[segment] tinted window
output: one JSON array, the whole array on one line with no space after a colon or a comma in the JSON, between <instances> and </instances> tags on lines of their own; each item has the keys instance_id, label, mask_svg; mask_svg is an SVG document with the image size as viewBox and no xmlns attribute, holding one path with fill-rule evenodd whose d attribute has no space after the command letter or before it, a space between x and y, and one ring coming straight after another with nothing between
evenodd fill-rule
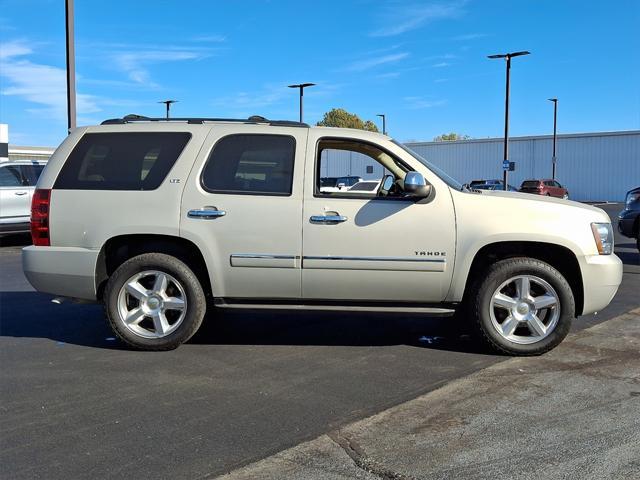
<instances>
[{"instance_id":1,"label":"tinted window","mask_svg":"<svg viewBox=\"0 0 640 480\"><path fill-rule=\"evenodd\" d=\"M290 195L292 191L293 173L295 150L295 139L289 136L277 135L241 134L224 137L215 145L202 174L202 184L205 189L211 192L245 194Z\"/></svg>"},{"instance_id":2,"label":"tinted window","mask_svg":"<svg viewBox=\"0 0 640 480\"><path fill-rule=\"evenodd\" d=\"M523 188L537 188L539 184L539 182L537 181L524 181L521 186Z\"/></svg>"},{"instance_id":3,"label":"tinted window","mask_svg":"<svg viewBox=\"0 0 640 480\"><path fill-rule=\"evenodd\" d=\"M543 183L547 186L551 186L552 187L554 186L554 182L552 181L546 181Z\"/></svg>"},{"instance_id":4,"label":"tinted window","mask_svg":"<svg viewBox=\"0 0 640 480\"><path fill-rule=\"evenodd\" d=\"M26 180L30 186L36 186L39 177L44 169L44 165L35 164L31 165L22 165L21 167L23 175Z\"/></svg>"},{"instance_id":5,"label":"tinted window","mask_svg":"<svg viewBox=\"0 0 640 480\"><path fill-rule=\"evenodd\" d=\"M191 134L186 132L152 132L148 133L136 132L124 133L93 133L85 134L68 158L57 179L54 188L65 189L110 190L153 190L161 184L190 139Z\"/></svg>"},{"instance_id":6,"label":"tinted window","mask_svg":"<svg viewBox=\"0 0 640 480\"><path fill-rule=\"evenodd\" d=\"M0 187L19 187L23 186L23 180L18 166L6 166L4 167L0 167Z\"/></svg>"}]
</instances>

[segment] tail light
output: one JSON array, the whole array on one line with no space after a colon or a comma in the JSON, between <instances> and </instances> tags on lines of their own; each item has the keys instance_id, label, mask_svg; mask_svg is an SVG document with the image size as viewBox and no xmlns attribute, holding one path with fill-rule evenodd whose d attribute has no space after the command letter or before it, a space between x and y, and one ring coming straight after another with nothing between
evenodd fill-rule
<instances>
[{"instance_id":1,"label":"tail light","mask_svg":"<svg viewBox=\"0 0 640 480\"><path fill-rule=\"evenodd\" d=\"M49 218L51 190L49 189L36 189L33 195L31 209L31 233L33 244L36 246L50 246Z\"/></svg>"}]
</instances>

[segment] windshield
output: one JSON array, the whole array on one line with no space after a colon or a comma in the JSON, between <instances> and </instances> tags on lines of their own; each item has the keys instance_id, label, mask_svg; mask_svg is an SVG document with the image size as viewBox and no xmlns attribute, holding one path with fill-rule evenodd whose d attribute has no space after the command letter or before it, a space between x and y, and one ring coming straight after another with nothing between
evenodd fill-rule
<instances>
[{"instance_id":1,"label":"windshield","mask_svg":"<svg viewBox=\"0 0 640 480\"><path fill-rule=\"evenodd\" d=\"M400 143L395 140L392 140L394 144L398 146L408 153L417 160L424 165L431 171L435 174L448 185L452 188L458 190L462 190L463 188L462 184L456 180L451 177L446 173L436 166L429 162L411 149Z\"/></svg>"}]
</instances>

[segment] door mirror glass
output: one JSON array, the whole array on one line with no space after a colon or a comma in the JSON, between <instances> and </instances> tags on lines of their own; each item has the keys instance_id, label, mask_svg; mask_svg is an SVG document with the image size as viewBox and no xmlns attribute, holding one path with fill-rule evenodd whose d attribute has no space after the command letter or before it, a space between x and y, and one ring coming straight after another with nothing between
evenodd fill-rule
<instances>
[{"instance_id":1,"label":"door mirror glass","mask_svg":"<svg viewBox=\"0 0 640 480\"><path fill-rule=\"evenodd\" d=\"M413 197L420 198L424 198L428 196L431 192L431 185L427 183L424 177L420 172L411 171L406 174L404 181L404 190L406 194Z\"/></svg>"}]
</instances>

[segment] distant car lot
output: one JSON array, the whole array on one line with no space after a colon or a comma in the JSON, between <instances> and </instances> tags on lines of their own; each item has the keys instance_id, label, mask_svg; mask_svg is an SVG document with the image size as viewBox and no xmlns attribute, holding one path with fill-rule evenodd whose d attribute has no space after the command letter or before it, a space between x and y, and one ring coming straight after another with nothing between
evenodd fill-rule
<instances>
[{"instance_id":1,"label":"distant car lot","mask_svg":"<svg viewBox=\"0 0 640 480\"><path fill-rule=\"evenodd\" d=\"M176 351L160 354L129 351L116 341L103 319L101 309L96 305L51 304L51 297L33 292L21 274L20 247L28 242L26 235L0 239L0 351L3 416L3 433L0 437L0 473L3 478L83 478L90 477L147 478L151 477L192 478L214 476L413 397L504 359L474 350L474 345L443 319L392 315L301 312L231 312L214 323L214 318L196 338ZM640 257L632 240L616 234L616 252L626 265L622 287L609 307L595 316L583 317L573 324L576 330L604 321L638 305L637 292L640 288ZM622 204L602 205L614 222Z\"/></svg>"}]
</instances>

